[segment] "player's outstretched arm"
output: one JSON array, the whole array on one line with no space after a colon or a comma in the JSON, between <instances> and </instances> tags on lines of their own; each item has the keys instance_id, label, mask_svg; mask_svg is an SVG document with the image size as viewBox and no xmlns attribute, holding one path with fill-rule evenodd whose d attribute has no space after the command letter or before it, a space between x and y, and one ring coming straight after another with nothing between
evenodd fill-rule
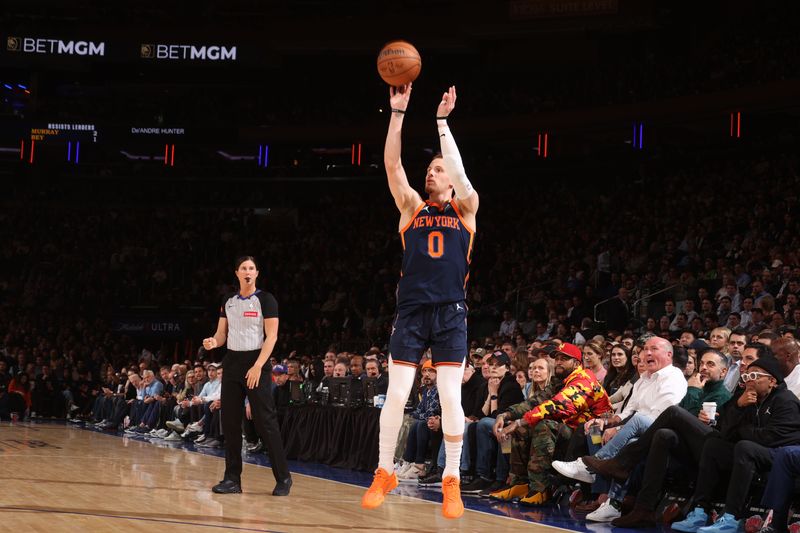
<instances>
[{"instance_id":1,"label":"player's outstretched arm","mask_svg":"<svg viewBox=\"0 0 800 533\"><path fill-rule=\"evenodd\" d=\"M396 204L401 213L412 211L421 201L419 194L411 188L401 161L401 134L404 115L409 103L412 86L409 84L398 88L390 87L390 98L391 116L384 151L384 161L389 187Z\"/></svg>"},{"instance_id":2,"label":"player's outstretched arm","mask_svg":"<svg viewBox=\"0 0 800 533\"><path fill-rule=\"evenodd\" d=\"M451 86L443 95L437 110L436 116L444 167L451 179L458 203L464 213L473 214L477 212L478 204L478 195L467 177L457 145L447 123L447 118L454 109L456 100L456 86Z\"/></svg>"}]
</instances>

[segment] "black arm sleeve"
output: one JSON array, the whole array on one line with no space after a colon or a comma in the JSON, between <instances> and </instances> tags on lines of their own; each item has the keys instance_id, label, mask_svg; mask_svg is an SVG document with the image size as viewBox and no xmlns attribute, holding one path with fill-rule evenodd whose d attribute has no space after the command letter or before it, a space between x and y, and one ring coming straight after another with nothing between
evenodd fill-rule
<instances>
[{"instance_id":1,"label":"black arm sleeve","mask_svg":"<svg viewBox=\"0 0 800 533\"><path fill-rule=\"evenodd\" d=\"M277 300L275 298L270 292L262 291L257 294L260 301L264 319L271 318L277 318L279 317Z\"/></svg>"}]
</instances>

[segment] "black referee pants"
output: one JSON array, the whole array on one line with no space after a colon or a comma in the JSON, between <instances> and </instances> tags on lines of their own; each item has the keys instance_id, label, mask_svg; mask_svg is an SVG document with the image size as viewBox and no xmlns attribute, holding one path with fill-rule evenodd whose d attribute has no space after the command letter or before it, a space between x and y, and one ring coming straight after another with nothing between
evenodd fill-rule
<instances>
[{"instance_id":1,"label":"black referee pants","mask_svg":"<svg viewBox=\"0 0 800 533\"><path fill-rule=\"evenodd\" d=\"M254 426L256 431L267 448L274 476L277 481L283 481L290 477L273 398L271 392L271 369L268 364L263 367L258 387L248 390L245 375L257 360L260 350L248 351L236 351L228 350L224 362L224 368L221 391L222 413L222 427L225 440L225 450L226 466L224 479L240 483L242 467L242 422L245 396L249 399Z\"/></svg>"}]
</instances>

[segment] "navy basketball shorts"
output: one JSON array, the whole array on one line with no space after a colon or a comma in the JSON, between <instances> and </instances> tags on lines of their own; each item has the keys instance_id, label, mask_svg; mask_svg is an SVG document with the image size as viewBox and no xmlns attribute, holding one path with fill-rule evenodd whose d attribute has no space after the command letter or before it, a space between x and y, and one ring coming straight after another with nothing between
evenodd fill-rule
<instances>
[{"instance_id":1,"label":"navy basketball shorts","mask_svg":"<svg viewBox=\"0 0 800 533\"><path fill-rule=\"evenodd\" d=\"M466 319L467 307L464 301L445 304L433 304L410 306L398 309L394 319L389 346L390 355L394 363L417 365L426 349L431 348L432 361L434 365L460 366L464 361L468 352Z\"/></svg>"}]
</instances>

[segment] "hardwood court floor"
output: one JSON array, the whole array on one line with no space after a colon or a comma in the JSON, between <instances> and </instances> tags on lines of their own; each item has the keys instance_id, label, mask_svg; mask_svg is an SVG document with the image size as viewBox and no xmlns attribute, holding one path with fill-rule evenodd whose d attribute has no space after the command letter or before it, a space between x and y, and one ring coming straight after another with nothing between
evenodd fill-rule
<instances>
[{"instance_id":1,"label":"hardwood court floor","mask_svg":"<svg viewBox=\"0 0 800 533\"><path fill-rule=\"evenodd\" d=\"M88 531L95 532L160 531L197 533L227 531L323 532L546 531L555 531L559 528L468 510L460 520L452 521L441 517L439 504L393 493L379 510L366 511L359 508L363 487L296 473L291 495L287 498L271 497L274 482L271 469L245 463L243 474L243 495L214 495L209 488L223 476L224 459L179 448L159 447L143 441L79 429L60 424L11 424L2 422L0 431L0 531L25 532L59 532Z\"/></svg>"}]
</instances>

